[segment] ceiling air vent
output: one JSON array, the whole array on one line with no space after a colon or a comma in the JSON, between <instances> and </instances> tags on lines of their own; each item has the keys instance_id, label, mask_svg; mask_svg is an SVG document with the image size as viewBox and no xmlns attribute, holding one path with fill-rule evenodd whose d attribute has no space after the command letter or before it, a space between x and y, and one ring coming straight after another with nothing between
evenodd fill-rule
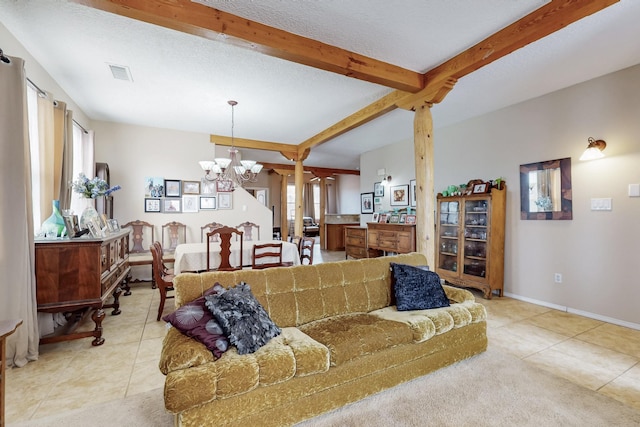
<instances>
[{"instance_id":1,"label":"ceiling air vent","mask_svg":"<svg viewBox=\"0 0 640 427\"><path fill-rule=\"evenodd\" d=\"M114 79L122 80L127 81L133 81L130 71L128 67L114 64L108 64Z\"/></svg>"}]
</instances>

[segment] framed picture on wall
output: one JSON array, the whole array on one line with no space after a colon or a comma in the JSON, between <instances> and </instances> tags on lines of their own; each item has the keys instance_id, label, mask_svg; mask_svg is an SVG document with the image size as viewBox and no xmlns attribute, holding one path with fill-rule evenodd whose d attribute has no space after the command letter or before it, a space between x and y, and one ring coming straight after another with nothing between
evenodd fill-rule
<instances>
[{"instance_id":1,"label":"framed picture on wall","mask_svg":"<svg viewBox=\"0 0 640 427\"><path fill-rule=\"evenodd\" d=\"M183 195L182 200L182 212L185 213L197 213L198 211L198 199L199 199L197 195Z\"/></svg>"},{"instance_id":2,"label":"framed picture on wall","mask_svg":"<svg viewBox=\"0 0 640 427\"><path fill-rule=\"evenodd\" d=\"M216 181L216 188L217 192L232 192L233 190L233 182L230 180L219 180L221 181ZM220 203L222 201L218 200L219 204Z\"/></svg>"},{"instance_id":3,"label":"framed picture on wall","mask_svg":"<svg viewBox=\"0 0 640 427\"><path fill-rule=\"evenodd\" d=\"M156 198L163 197L164 195L165 182L163 177L145 177L145 197L152 198Z\"/></svg>"},{"instance_id":4,"label":"framed picture on wall","mask_svg":"<svg viewBox=\"0 0 640 427\"><path fill-rule=\"evenodd\" d=\"M384 196L384 187L381 182L375 182L374 185L374 196L376 197L380 197Z\"/></svg>"},{"instance_id":5,"label":"framed picture on wall","mask_svg":"<svg viewBox=\"0 0 640 427\"><path fill-rule=\"evenodd\" d=\"M390 188L390 206L407 206L409 203L409 185L397 185L399 186L394 186Z\"/></svg>"},{"instance_id":6,"label":"framed picture on wall","mask_svg":"<svg viewBox=\"0 0 640 427\"><path fill-rule=\"evenodd\" d=\"M410 180L410 187L409 191L410 199L410 206L415 208L416 204L416 181L417 180L414 179Z\"/></svg>"},{"instance_id":7,"label":"framed picture on wall","mask_svg":"<svg viewBox=\"0 0 640 427\"><path fill-rule=\"evenodd\" d=\"M183 195L185 194L189 194L196 195L200 194L200 182L198 181L182 181L182 191Z\"/></svg>"},{"instance_id":8,"label":"framed picture on wall","mask_svg":"<svg viewBox=\"0 0 640 427\"><path fill-rule=\"evenodd\" d=\"M203 177L201 180L201 192L200 194L206 195L211 194L215 194L216 192L216 182L207 180Z\"/></svg>"},{"instance_id":9,"label":"framed picture on wall","mask_svg":"<svg viewBox=\"0 0 640 427\"><path fill-rule=\"evenodd\" d=\"M232 193L218 193L218 209L232 209Z\"/></svg>"},{"instance_id":10,"label":"framed picture on wall","mask_svg":"<svg viewBox=\"0 0 640 427\"><path fill-rule=\"evenodd\" d=\"M181 180L169 180L165 179L164 183L165 191L165 196L168 197L180 197L181 195Z\"/></svg>"},{"instance_id":11,"label":"framed picture on wall","mask_svg":"<svg viewBox=\"0 0 640 427\"><path fill-rule=\"evenodd\" d=\"M180 213L181 211L181 201L183 201L179 198L166 198L161 200L163 200L163 212L168 213Z\"/></svg>"},{"instance_id":12,"label":"framed picture on wall","mask_svg":"<svg viewBox=\"0 0 640 427\"><path fill-rule=\"evenodd\" d=\"M145 212L161 212L161 206L160 199L154 198L145 198Z\"/></svg>"},{"instance_id":13,"label":"framed picture on wall","mask_svg":"<svg viewBox=\"0 0 640 427\"><path fill-rule=\"evenodd\" d=\"M200 207L199 205L200 210L213 210L217 209L216 197L214 196L201 196L200 199Z\"/></svg>"},{"instance_id":14,"label":"framed picture on wall","mask_svg":"<svg viewBox=\"0 0 640 427\"><path fill-rule=\"evenodd\" d=\"M361 193L361 213L364 214L370 214L374 212L374 198L373 193Z\"/></svg>"}]
</instances>

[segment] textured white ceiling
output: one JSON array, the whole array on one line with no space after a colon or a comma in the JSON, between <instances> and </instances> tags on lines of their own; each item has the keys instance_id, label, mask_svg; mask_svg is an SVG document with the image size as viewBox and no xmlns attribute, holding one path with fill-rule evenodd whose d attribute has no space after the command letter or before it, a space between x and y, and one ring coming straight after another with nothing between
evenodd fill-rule
<instances>
[{"instance_id":1,"label":"textured white ceiling","mask_svg":"<svg viewBox=\"0 0 640 427\"><path fill-rule=\"evenodd\" d=\"M224 36L212 41L59 0L0 0L0 21L23 44L91 119L225 135L231 133L229 98L240 102L235 110L235 136L296 145L391 91L387 88L281 60L226 43ZM262 23L423 73L546 3L542 0L305 0L207 0L198 2ZM444 102L433 107L434 126L442 127L617 70L640 63L640 1L623 1L518 51L460 80ZM397 110L314 149L305 164L341 168L358 168L360 153L412 137L412 113ZM113 80L107 64L129 66L134 82ZM243 157L275 162L285 162L279 154L246 150Z\"/></svg>"}]
</instances>

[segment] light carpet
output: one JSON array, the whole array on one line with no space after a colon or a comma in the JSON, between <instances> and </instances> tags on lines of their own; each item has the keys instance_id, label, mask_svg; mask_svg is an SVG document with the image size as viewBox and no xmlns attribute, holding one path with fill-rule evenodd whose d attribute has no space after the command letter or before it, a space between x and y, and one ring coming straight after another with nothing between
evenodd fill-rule
<instances>
[{"instance_id":1,"label":"light carpet","mask_svg":"<svg viewBox=\"0 0 640 427\"><path fill-rule=\"evenodd\" d=\"M615 400L555 376L491 347L487 352L369 397L363 400L298 424L298 427L360 426L526 426L640 426L640 412ZM161 388L122 399L41 419L37 419L9 425L17 427L45 427L62 425L66 427L105 426L173 426L173 417L164 411Z\"/></svg>"}]
</instances>

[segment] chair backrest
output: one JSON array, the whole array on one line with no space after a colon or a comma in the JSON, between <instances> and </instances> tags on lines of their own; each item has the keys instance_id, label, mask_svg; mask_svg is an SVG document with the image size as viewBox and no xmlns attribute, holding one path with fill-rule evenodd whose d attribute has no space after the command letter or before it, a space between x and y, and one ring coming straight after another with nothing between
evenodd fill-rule
<instances>
[{"instance_id":1,"label":"chair backrest","mask_svg":"<svg viewBox=\"0 0 640 427\"><path fill-rule=\"evenodd\" d=\"M174 277L166 274L164 265L162 259L162 254L161 249L160 242L156 241L154 244L150 245L150 249L153 260L152 267L152 272L156 285L159 287L169 288L173 286L172 280L168 280L169 277Z\"/></svg>"},{"instance_id":2,"label":"chair backrest","mask_svg":"<svg viewBox=\"0 0 640 427\"><path fill-rule=\"evenodd\" d=\"M210 248L212 243L215 242L212 238L216 235L218 235L220 240L220 254L221 260L220 264L217 268L218 271L230 271L243 269L243 232L232 227L222 226L211 231L206 234L207 240L207 271L212 269L210 264L211 258L211 252ZM231 246L231 239L234 234L239 238L240 248L238 259L239 262L237 266L233 266L230 264Z\"/></svg>"},{"instance_id":3,"label":"chair backrest","mask_svg":"<svg viewBox=\"0 0 640 427\"><path fill-rule=\"evenodd\" d=\"M302 238L300 236L296 236L290 235L289 237L289 241L290 243L294 243L297 247L298 253L300 253L300 249L301 243Z\"/></svg>"},{"instance_id":4,"label":"chair backrest","mask_svg":"<svg viewBox=\"0 0 640 427\"><path fill-rule=\"evenodd\" d=\"M205 234L209 233L217 228L222 227L225 225L220 223L215 222L211 222L201 227L201 242L204 242L204 238ZM213 236L214 240L212 241L219 241L218 239L218 235Z\"/></svg>"},{"instance_id":5,"label":"chair backrest","mask_svg":"<svg viewBox=\"0 0 640 427\"><path fill-rule=\"evenodd\" d=\"M267 243L253 246L252 269L259 269L283 266L282 259L282 242L278 243ZM268 261L264 260L268 257Z\"/></svg>"},{"instance_id":6,"label":"chair backrest","mask_svg":"<svg viewBox=\"0 0 640 427\"><path fill-rule=\"evenodd\" d=\"M301 264L305 264L305 259L308 260L309 265L313 264L313 251L315 242L314 238L303 237L300 242L299 251Z\"/></svg>"},{"instance_id":7,"label":"chair backrest","mask_svg":"<svg viewBox=\"0 0 640 427\"><path fill-rule=\"evenodd\" d=\"M186 224L185 224L179 222L174 221L167 223L162 226L162 247L168 252L174 252L177 245L182 243L186 243Z\"/></svg>"},{"instance_id":8,"label":"chair backrest","mask_svg":"<svg viewBox=\"0 0 640 427\"><path fill-rule=\"evenodd\" d=\"M158 255L160 264L162 268L161 270L164 275L168 267L164 264L164 250L162 244L158 241L154 241L152 245L154 247L150 249L152 252L155 247L155 249Z\"/></svg>"},{"instance_id":9,"label":"chair backrest","mask_svg":"<svg viewBox=\"0 0 640 427\"><path fill-rule=\"evenodd\" d=\"M254 228L257 230L257 237L255 240L260 240L260 226L254 223L247 221L246 221L236 227L238 229L242 229L244 233L244 240L246 241L250 241L254 240L252 233Z\"/></svg>"},{"instance_id":10,"label":"chair backrest","mask_svg":"<svg viewBox=\"0 0 640 427\"><path fill-rule=\"evenodd\" d=\"M143 253L148 252L148 247L155 241L154 234L154 226L147 222L139 220L135 220L124 224L124 227L131 227L132 231L130 234L129 253ZM150 243L146 244L145 245L145 241Z\"/></svg>"}]
</instances>

